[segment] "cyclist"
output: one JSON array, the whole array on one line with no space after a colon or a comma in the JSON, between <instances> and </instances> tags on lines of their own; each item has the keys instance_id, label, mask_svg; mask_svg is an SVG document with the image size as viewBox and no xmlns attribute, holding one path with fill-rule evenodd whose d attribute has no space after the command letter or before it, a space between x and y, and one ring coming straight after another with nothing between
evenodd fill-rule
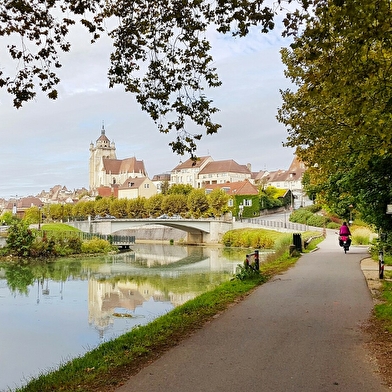
<instances>
[{"instance_id":1,"label":"cyclist","mask_svg":"<svg viewBox=\"0 0 392 392\"><path fill-rule=\"evenodd\" d=\"M348 245L352 244L351 243L351 239L349 237L351 234L349 227L348 227L346 222L343 222L343 223L339 230L339 245L342 246L343 246L343 240L341 239L342 235L344 237L348 237L347 242L348 240Z\"/></svg>"}]
</instances>

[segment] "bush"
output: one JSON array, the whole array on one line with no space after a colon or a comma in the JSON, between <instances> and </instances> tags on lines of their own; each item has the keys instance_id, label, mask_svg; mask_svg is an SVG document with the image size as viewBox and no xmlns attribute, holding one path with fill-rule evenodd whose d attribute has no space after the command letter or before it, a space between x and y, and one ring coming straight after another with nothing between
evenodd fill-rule
<instances>
[{"instance_id":1,"label":"bush","mask_svg":"<svg viewBox=\"0 0 392 392\"><path fill-rule=\"evenodd\" d=\"M307 224L308 219L313 216L313 213L304 208L299 208L299 209L294 211L290 216L290 221L292 222L304 224Z\"/></svg>"},{"instance_id":2,"label":"bush","mask_svg":"<svg viewBox=\"0 0 392 392\"><path fill-rule=\"evenodd\" d=\"M105 253L109 252L114 249L113 248L111 244L107 241L102 239L97 238L93 238L93 239L86 241L83 242L81 246L81 252L89 254L94 253Z\"/></svg>"},{"instance_id":3,"label":"bush","mask_svg":"<svg viewBox=\"0 0 392 392\"><path fill-rule=\"evenodd\" d=\"M8 234L6 242L7 248L10 252L12 254L23 257L29 257L31 250L35 237L34 233L29 229L28 224L22 221L19 221L12 224L11 225L8 230Z\"/></svg>"},{"instance_id":4,"label":"bush","mask_svg":"<svg viewBox=\"0 0 392 392\"><path fill-rule=\"evenodd\" d=\"M68 238L68 246L71 251L72 249L72 253L76 253L77 254L82 252L82 241L80 238L75 236L76 237L72 237Z\"/></svg>"},{"instance_id":5,"label":"bush","mask_svg":"<svg viewBox=\"0 0 392 392\"><path fill-rule=\"evenodd\" d=\"M308 219L307 224L310 226L319 227L323 227L323 226L328 224L330 220L327 218L323 216L319 215L313 215Z\"/></svg>"},{"instance_id":6,"label":"bush","mask_svg":"<svg viewBox=\"0 0 392 392\"><path fill-rule=\"evenodd\" d=\"M320 211L321 210L321 206L317 204L315 204L305 207L306 210L314 214Z\"/></svg>"},{"instance_id":7,"label":"bush","mask_svg":"<svg viewBox=\"0 0 392 392\"><path fill-rule=\"evenodd\" d=\"M273 249L276 238L282 235L281 233L275 232L269 230L261 229L240 229L238 230L233 230L226 232L223 236L222 241L225 246L242 247L248 248L250 247L260 249Z\"/></svg>"},{"instance_id":8,"label":"bush","mask_svg":"<svg viewBox=\"0 0 392 392\"><path fill-rule=\"evenodd\" d=\"M30 249L30 256L34 258L39 258L43 257L44 258L57 256L56 245L56 241L52 238L48 239L45 235L41 240L38 236L35 240L32 245Z\"/></svg>"},{"instance_id":9,"label":"bush","mask_svg":"<svg viewBox=\"0 0 392 392\"><path fill-rule=\"evenodd\" d=\"M341 224L333 222L329 222L326 226L327 228L336 230L340 228Z\"/></svg>"},{"instance_id":10,"label":"bush","mask_svg":"<svg viewBox=\"0 0 392 392\"><path fill-rule=\"evenodd\" d=\"M352 231L352 240L354 244L359 245L369 245L372 241L374 239L375 233L374 233L369 229L364 227L360 227Z\"/></svg>"}]
</instances>

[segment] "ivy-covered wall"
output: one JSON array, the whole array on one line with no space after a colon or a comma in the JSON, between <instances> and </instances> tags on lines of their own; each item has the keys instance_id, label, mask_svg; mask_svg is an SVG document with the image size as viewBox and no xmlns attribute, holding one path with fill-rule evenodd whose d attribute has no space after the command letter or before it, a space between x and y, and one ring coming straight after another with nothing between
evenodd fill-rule
<instances>
[{"instance_id":1,"label":"ivy-covered wall","mask_svg":"<svg viewBox=\"0 0 392 392\"><path fill-rule=\"evenodd\" d=\"M233 199L233 207L230 209L234 217L239 218L239 207L241 204L244 205L242 216L244 218L249 218L259 216L260 210L260 199L259 195L237 195L232 197ZM251 206L246 206L244 200L251 200Z\"/></svg>"}]
</instances>

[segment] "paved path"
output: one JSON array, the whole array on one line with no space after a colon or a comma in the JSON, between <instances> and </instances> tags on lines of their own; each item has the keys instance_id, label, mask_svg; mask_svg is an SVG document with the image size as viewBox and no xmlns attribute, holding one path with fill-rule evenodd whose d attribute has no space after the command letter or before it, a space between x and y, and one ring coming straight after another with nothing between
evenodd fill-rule
<instances>
[{"instance_id":1,"label":"paved path","mask_svg":"<svg viewBox=\"0 0 392 392\"><path fill-rule=\"evenodd\" d=\"M253 294L239 304L233 306L182 343L169 351L119 388L117 392L280 392L352 392L387 391L376 371L374 363L365 347L365 336L359 328L369 317L373 303L366 281L360 267L360 262L366 255L366 249L353 246L347 255L337 246L337 236L329 231L327 237L318 251L302 256L295 267L258 288Z\"/></svg>"}]
</instances>

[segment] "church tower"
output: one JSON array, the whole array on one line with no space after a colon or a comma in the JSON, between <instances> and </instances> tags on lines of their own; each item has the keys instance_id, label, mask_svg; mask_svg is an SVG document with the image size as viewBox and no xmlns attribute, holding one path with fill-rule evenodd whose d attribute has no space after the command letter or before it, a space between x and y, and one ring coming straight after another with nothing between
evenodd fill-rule
<instances>
[{"instance_id":1,"label":"church tower","mask_svg":"<svg viewBox=\"0 0 392 392\"><path fill-rule=\"evenodd\" d=\"M101 175L103 158L116 159L116 152L115 143L110 141L105 134L105 129L103 124L102 126L101 135L96 141L95 147L91 141L89 151L90 149L89 168L89 190L93 195L96 191L97 187L101 186L102 182Z\"/></svg>"}]
</instances>

